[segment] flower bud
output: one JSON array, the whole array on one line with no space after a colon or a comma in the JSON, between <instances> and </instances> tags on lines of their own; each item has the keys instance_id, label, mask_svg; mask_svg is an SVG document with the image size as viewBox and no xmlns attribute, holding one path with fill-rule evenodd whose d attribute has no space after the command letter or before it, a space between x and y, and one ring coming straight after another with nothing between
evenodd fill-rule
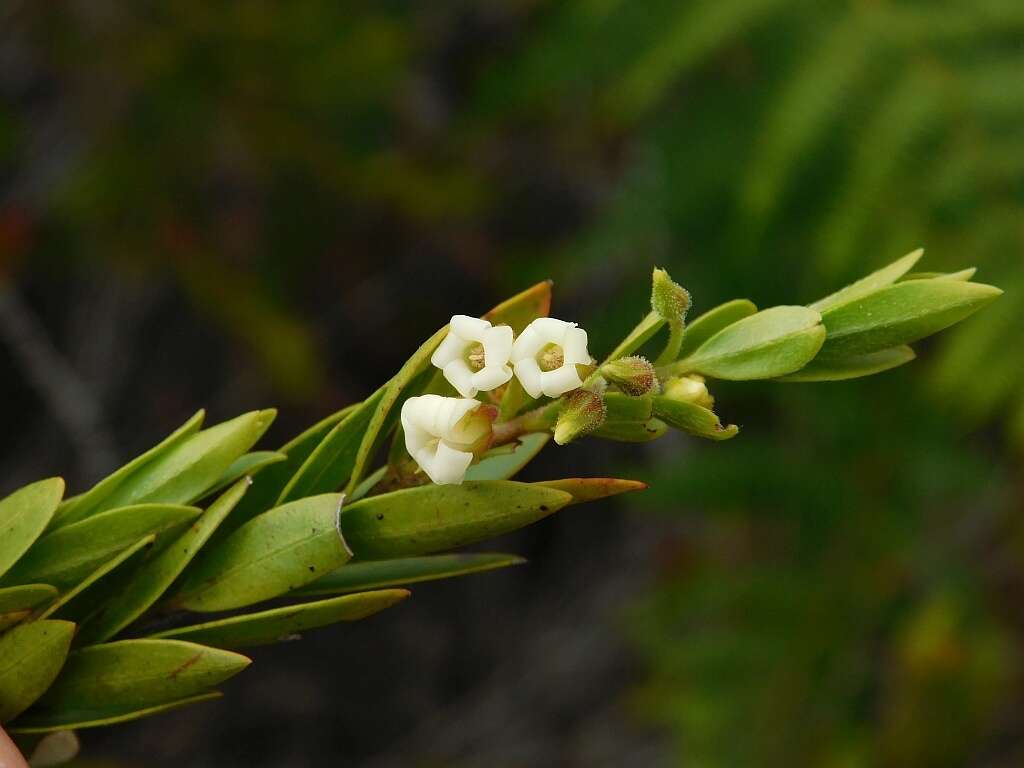
<instances>
[{"instance_id":1,"label":"flower bud","mask_svg":"<svg viewBox=\"0 0 1024 768\"><path fill-rule=\"evenodd\" d=\"M594 433L595 437L619 442L640 443L653 441L663 436L667 430L665 422L658 418L652 418L645 421L625 421L607 422L600 426Z\"/></svg>"},{"instance_id":2,"label":"flower bud","mask_svg":"<svg viewBox=\"0 0 1024 768\"><path fill-rule=\"evenodd\" d=\"M664 320L671 325L682 323L691 303L690 293L679 284L673 281L666 270L656 267L653 272L651 302L652 310Z\"/></svg>"},{"instance_id":3,"label":"flower bud","mask_svg":"<svg viewBox=\"0 0 1024 768\"><path fill-rule=\"evenodd\" d=\"M554 439L557 444L564 445L581 436L597 428L606 420L606 408L603 393L582 388L574 391L566 396L556 423L554 433Z\"/></svg>"},{"instance_id":4,"label":"flower bud","mask_svg":"<svg viewBox=\"0 0 1024 768\"><path fill-rule=\"evenodd\" d=\"M714 399L708 390L703 377L696 375L688 375L671 379L665 383L664 394L668 399L680 402L691 403L707 409L712 409L714 405Z\"/></svg>"},{"instance_id":5,"label":"flower bud","mask_svg":"<svg viewBox=\"0 0 1024 768\"><path fill-rule=\"evenodd\" d=\"M602 366L601 373L607 380L617 385L621 391L628 395L636 397L649 394L656 394L659 390L659 382L653 365L643 357L637 356L631 356L617 359Z\"/></svg>"}]
</instances>

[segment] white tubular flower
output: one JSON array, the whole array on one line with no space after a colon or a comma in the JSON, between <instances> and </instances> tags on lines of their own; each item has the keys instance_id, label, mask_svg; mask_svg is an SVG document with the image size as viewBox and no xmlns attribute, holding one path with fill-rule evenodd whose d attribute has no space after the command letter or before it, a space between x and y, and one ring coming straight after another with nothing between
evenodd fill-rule
<instances>
[{"instance_id":1,"label":"white tubular flower","mask_svg":"<svg viewBox=\"0 0 1024 768\"><path fill-rule=\"evenodd\" d=\"M542 394L551 397L557 397L582 385L582 381L576 369L576 365L589 365L592 361L587 349L587 333L575 324L552 318L535 319L519 336L513 345L511 358L514 365L514 372L526 392L532 397L537 398Z\"/></svg>"},{"instance_id":2,"label":"white tubular flower","mask_svg":"<svg viewBox=\"0 0 1024 768\"><path fill-rule=\"evenodd\" d=\"M490 440L491 426L495 413L492 408L481 409L481 403L475 399L446 397L432 394L409 398L402 406L401 417L407 451L435 484L460 484L476 453L485 449Z\"/></svg>"},{"instance_id":3,"label":"white tubular flower","mask_svg":"<svg viewBox=\"0 0 1024 768\"><path fill-rule=\"evenodd\" d=\"M513 330L508 326L493 327L489 321L464 315L454 315L451 320L448 333L431 357L431 363L442 370L449 383L465 398L474 398L479 391L490 391L508 382L514 374L508 364L513 345Z\"/></svg>"}]
</instances>

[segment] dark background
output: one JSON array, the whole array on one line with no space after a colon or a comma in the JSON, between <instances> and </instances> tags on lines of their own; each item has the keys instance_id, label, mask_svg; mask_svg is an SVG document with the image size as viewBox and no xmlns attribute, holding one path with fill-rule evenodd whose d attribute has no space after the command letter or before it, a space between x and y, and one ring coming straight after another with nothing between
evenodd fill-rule
<instances>
[{"instance_id":1,"label":"dark background","mask_svg":"<svg viewBox=\"0 0 1024 768\"><path fill-rule=\"evenodd\" d=\"M382 615L254 654L257 665L230 685L222 702L83 736L85 756L127 766L666 766L1014 766L1024 760L1022 708L1024 355L1018 340L1024 292L1024 7L1016 0L841 2L834 0L493 0L486 2L109 3L8 1L0 7L0 393L3 397L0 490L60 473L78 490L163 437L202 405L214 420L274 404L282 411L265 444L273 447L338 407L366 396L455 311L476 314L543 277L555 278L554 315L583 323L595 352L607 351L644 314L651 266L664 266L693 292L696 313L735 296L771 303L805 303L923 244L926 270L979 266L979 278L1007 290L994 307L922 347L917 363L873 379L830 385L716 385L720 413L743 428L736 441L713 445L674 437L642 448L588 442L544 452L529 478L615 473L652 483L645 494L567 512L491 546L529 556L527 567L414 589L414 599Z\"/></svg>"}]
</instances>

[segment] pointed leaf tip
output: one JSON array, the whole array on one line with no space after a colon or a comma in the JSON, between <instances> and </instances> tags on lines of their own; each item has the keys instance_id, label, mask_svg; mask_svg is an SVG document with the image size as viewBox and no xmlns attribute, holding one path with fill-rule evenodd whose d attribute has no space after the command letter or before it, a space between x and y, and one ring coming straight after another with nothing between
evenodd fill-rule
<instances>
[{"instance_id":1,"label":"pointed leaf tip","mask_svg":"<svg viewBox=\"0 0 1024 768\"><path fill-rule=\"evenodd\" d=\"M533 484L563 491L574 497L570 504L583 503L613 496L647 489L648 485L642 481L605 477L595 478L571 478L548 481L543 481Z\"/></svg>"}]
</instances>

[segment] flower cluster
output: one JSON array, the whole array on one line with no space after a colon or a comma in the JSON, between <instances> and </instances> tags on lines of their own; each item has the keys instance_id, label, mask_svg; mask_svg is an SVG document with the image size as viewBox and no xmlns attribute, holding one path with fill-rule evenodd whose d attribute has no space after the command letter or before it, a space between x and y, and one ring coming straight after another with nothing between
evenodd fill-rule
<instances>
[{"instance_id":1,"label":"flower cluster","mask_svg":"<svg viewBox=\"0 0 1024 768\"><path fill-rule=\"evenodd\" d=\"M460 483L474 458L487 449L495 413L490 409L481 409L482 403L474 398L481 392L491 391L507 384L515 376L524 391L532 398L556 398L583 385L578 366L589 366L593 362L587 349L587 332L573 323L546 317L533 320L516 339L510 326L493 326L488 320L457 314L451 320L448 333L431 357L431 363L442 371L445 378L462 397L456 398L431 394L410 398L403 406L401 416L407 450L426 475L436 484Z\"/></svg>"}]
</instances>

